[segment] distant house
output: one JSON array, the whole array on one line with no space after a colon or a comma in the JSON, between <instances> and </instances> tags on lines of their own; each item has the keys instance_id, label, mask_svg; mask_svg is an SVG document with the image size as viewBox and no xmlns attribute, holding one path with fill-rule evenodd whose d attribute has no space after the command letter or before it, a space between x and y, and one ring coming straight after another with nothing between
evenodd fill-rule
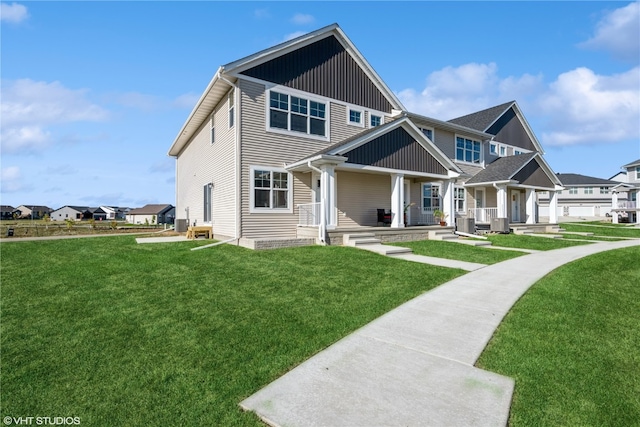
<instances>
[{"instance_id":1,"label":"distant house","mask_svg":"<svg viewBox=\"0 0 640 427\"><path fill-rule=\"evenodd\" d=\"M126 219L126 213L131 209L124 207L104 206L99 207L106 215L105 219L110 220Z\"/></svg>"},{"instance_id":2,"label":"distant house","mask_svg":"<svg viewBox=\"0 0 640 427\"><path fill-rule=\"evenodd\" d=\"M45 215L50 214L54 211L52 209L46 206L36 205L20 205L15 211L18 215L19 218L28 219L42 219Z\"/></svg>"},{"instance_id":3,"label":"distant house","mask_svg":"<svg viewBox=\"0 0 640 427\"><path fill-rule=\"evenodd\" d=\"M175 217L175 207L169 204L148 204L141 208L132 209L127 213L126 218L127 222L133 224L173 224Z\"/></svg>"},{"instance_id":4,"label":"distant house","mask_svg":"<svg viewBox=\"0 0 640 427\"><path fill-rule=\"evenodd\" d=\"M558 216L586 217L602 217L609 216L612 209L611 200L612 189L619 183L611 180L571 173L559 173L557 175L565 189L557 192L558 202ZM539 194L539 212L540 216L549 216L549 192L543 192Z\"/></svg>"},{"instance_id":5,"label":"distant house","mask_svg":"<svg viewBox=\"0 0 640 427\"><path fill-rule=\"evenodd\" d=\"M0 205L0 219L4 220L9 219L13 219L13 214L16 209L12 206L6 205Z\"/></svg>"},{"instance_id":6,"label":"distant house","mask_svg":"<svg viewBox=\"0 0 640 427\"><path fill-rule=\"evenodd\" d=\"M638 196L640 192L640 159L638 159L621 167L626 171L626 181L618 183L612 190L613 222L615 223L623 221L640 223L640 207L638 204ZM627 197L623 200L625 192ZM620 174L616 176L623 177Z\"/></svg>"},{"instance_id":7,"label":"distant house","mask_svg":"<svg viewBox=\"0 0 640 427\"><path fill-rule=\"evenodd\" d=\"M89 207L83 206L64 206L52 212L50 216L52 221L64 221L70 219L78 221L82 220L85 216L85 212L89 212Z\"/></svg>"}]
</instances>

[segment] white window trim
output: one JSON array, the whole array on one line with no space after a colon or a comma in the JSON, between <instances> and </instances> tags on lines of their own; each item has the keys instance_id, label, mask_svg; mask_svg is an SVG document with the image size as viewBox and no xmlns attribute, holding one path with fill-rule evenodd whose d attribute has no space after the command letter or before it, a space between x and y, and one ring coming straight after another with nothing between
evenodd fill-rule
<instances>
[{"instance_id":1,"label":"white window trim","mask_svg":"<svg viewBox=\"0 0 640 427\"><path fill-rule=\"evenodd\" d=\"M420 209L422 213L428 212L426 209L436 210L437 209L442 210L443 208L442 203L443 199L442 194L442 188L440 183L428 182L422 182L420 196ZM437 198L438 202L438 206L436 207L432 206L425 209L424 202L425 197L424 194L424 186L429 186L433 192L434 187L438 188L438 193L437 197L433 197L433 193L430 198L432 200Z\"/></svg>"},{"instance_id":2,"label":"white window trim","mask_svg":"<svg viewBox=\"0 0 640 427\"><path fill-rule=\"evenodd\" d=\"M228 94L228 99L227 97L228 105L228 128L231 129L235 126L236 119L235 96L235 89L232 89ZM233 124L232 126L232 122L233 120Z\"/></svg>"},{"instance_id":3,"label":"white window trim","mask_svg":"<svg viewBox=\"0 0 640 427\"><path fill-rule=\"evenodd\" d=\"M212 146L215 142L215 113L212 113L210 119L210 143Z\"/></svg>"},{"instance_id":4,"label":"white window trim","mask_svg":"<svg viewBox=\"0 0 640 427\"><path fill-rule=\"evenodd\" d=\"M594 194L593 187L584 187L584 194Z\"/></svg>"},{"instance_id":5,"label":"white window trim","mask_svg":"<svg viewBox=\"0 0 640 427\"><path fill-rule=\"evenodd\" d=\"M331 102L330 99L317 96L309 93L292 89L284 86L275 85L268 88L265 92L265 131L268 133L273 133L296 137L313 139L323 141L329 141L331 132L330 125L330 118L331 114L330 107ZM290 108L290 97L293 96L324 104L325 106L325 136L315 135L316 134L298 132L287 129L274 128L270 127L270 92L273 91L284 94L289 96L289 118L291 113Z\"/></svg>"},{"instance_id":6,"label":"white window trim","mask_svg":"<svg viewBox=\"0 0 640 427\"><path fill-rule=\"evenodd\" d=\"M379 114L375 112L371 112L371 110L368 114L369 122L369 126L370 128L382 126L384 123L384 116L383 114ZM380 124L374 126L372 123L372 117L375 117L373 116L381 118L380 119Z\"/></svg>"},{"instance_id":7,"label":"white window trim","mask_svg":"<svg viewBox=\"0 0 640 427\"><path fill-rule=\"evenodd\" d=\"M358 127L364 128L365 118L365 110L357 107L349 106L348 106L346 110L347 114L346 119L348 125ZM353 122L350 120L350 115L352 111L361 113L360 114L360 121L359 123Z\"/></svg>"},{"instance_id":8,"label":"white window trim","mask_svg":"<svg viewBox=\"0 0 640 427\"><path fill-rule=\"evenodd\" d=\"M466 189L462 186L454 185L454 207L456 212L459 213L464 214L466 211L467 200L466 193ZM458 190L462 190L463 196L461 200L462 200L462 210L458 210L456 202L461 199L457 198L456 197L456 191Z\"/></svg>"},{"instance_id":9,"label":"white window trim","mask_svg":"<svg viewBox=\"0 0 640 427\"><path fill-rule=\"evenodd\" d=\"M425 126L420 126L419 129L422 132L424 136L428 138L426 134L425 135L424 130L430 130L432 135L431 143L432 142L434 142L435 138L435 130L433 127Z\"/></svg>"},{"instance_id":10,"label":"white window trim","mask_svg":"<svg viewBox=\"0 0 640 427\"><path fill-rule=\"evenodd\" d=\"M454 159L456 162L468 164L473 165L483 165L484 163L483 146L483 142L480 140L458 134L454 134ZM480 148L479 153L480 155L478 164L473 161L469 162L465 160L461 160L457 159L457 138L462 138L466 140L469 140L480 143Z\"/></svg>"},{"instance_id":11,"label":"white window trim","mask_svg":"<svg viewBox=\"0 0 640 427\"><path fill-rule=\"evenodd\" d=\"M293 213L293 208L292 204L293 200L293 174L284 169L276 167L268 166L252 165L250 168L250 173L249 177L250 183L250 202L249 209L250 213ZM273 172L277 172L286 173L288 182L287 197L287 208L255 208L255 186L254 171L263 170Z\"/></svg>"},{"instance_id":12,"label":"white window trim","mask_svg":"<svg viewBox=\"0 0 640 427\"><path fill-rule=\"evenodd\" d=\"M569 187L568 190L568 194L573 195L579 194L578 193L578 188L576 187Z\"/></svg>"},{"instance_id":13,"label":"white window trim","mask_svg":"<svg viewBox=\"0 0 640 427\"><path fill-rule=\"evenodd\" d=\"M495 156L499 156L499 144L495 142L490 142L490 146L489 151L490 154ZM492 147L493 149L495 146L495 151L492 151Z\"/></svg>"}]
</instances>

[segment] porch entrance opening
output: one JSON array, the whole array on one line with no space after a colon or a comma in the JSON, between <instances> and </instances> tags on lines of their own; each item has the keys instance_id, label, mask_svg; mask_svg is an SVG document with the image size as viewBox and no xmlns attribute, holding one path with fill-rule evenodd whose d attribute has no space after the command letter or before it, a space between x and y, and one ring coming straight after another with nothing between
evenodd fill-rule
<instances>
[{"instance_id":1,"label":"porch entrance opening","mask_svg":"<svg viewBox=\"0 0 640 427\"><path fill-rule=\"evenodd\" d=\"M519 222L521 221L520 216L520 191L516 190L512 190L511 196L512 200L511 206L512 208L511 217L511 221L514 222Z\"/></svg>"}]
</instances>

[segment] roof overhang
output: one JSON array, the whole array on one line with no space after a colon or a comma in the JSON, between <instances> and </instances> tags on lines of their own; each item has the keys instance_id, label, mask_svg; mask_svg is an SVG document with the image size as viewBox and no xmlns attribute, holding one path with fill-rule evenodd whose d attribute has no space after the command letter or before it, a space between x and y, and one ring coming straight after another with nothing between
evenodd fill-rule
<instances>
[{"instance_id":1,"label":"roof overhang","mask_svg":"<svg viewBox=\"0 0 640 427\"><path fill-rule=\"evenodd\" d=\"M407 113L410 118L421 121L427 122L438 128L450 131L455 133L458 132L467 134L485 140L491 139L494 135L474 129L449 122L440 120L417 114L413 113Z\"/></svg>"},{"instance_id":2,"label":"roof overhang","mask_svg":"<svg viewBox=\"0 0 640 427\"><path fill-rule=\"evenodd\" d=\"M306 172L315 171L315 169L324 165L338 165L343 163L347 161L347 157L332 155L324 154L320 154L293 163L285 166L285 170L293 172Z\"/></svg>"}]
</instances>

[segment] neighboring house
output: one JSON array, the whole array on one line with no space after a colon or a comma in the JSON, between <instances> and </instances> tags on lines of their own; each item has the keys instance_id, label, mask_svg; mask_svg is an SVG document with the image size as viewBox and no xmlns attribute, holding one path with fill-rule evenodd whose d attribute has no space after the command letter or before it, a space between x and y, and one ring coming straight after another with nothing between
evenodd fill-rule
<instances>
[{"instance_id":1,"label":"neighboring house","mask_svg":"<svg viewBox=\"0 0 640 427\"><path fill-rule=\"evenodd\" d=\"M613 216L613 223L623 222L621 221L636 223L640 223L640 208L638 202L640 191L640 159L637 160L621 167L627 172L624 176L627 180L619 183L612 188L612 195L611 199ZM623 199L626 192L626 200ZM619 173L617 176L621 176Z\"/></svg>"},{"instance_id":2,"label":"neighboring house","mask_svg":"<svg viewBox=\"0 0 640 427\"><path fill-rule=\"evenodd\" d=\"M105 219L110 220L126 219L126 213L131 209L127 208L110 206L100 206L100 209L105 213L106 217Z\"/></svg>"},{"instance_id":3,"label":"neighboring house","mask_svg":"<svg viewBox=\"0 0 640 427\"><path fill-rule=\"evenodd\" d=\"M86 214L91 212L88 210L91 208L84 206L64 206L52 212L50 216L52 221L64 221L68 219L71 219L75 221L79 221L85 218Z\"/></svg>"},{"instance_id":4,"label":"neighboring house","mask_svg":"<svg viewBox=\"0 0 640 427\"><path fill-rule=\"evenodd\" d=\"M515 101L449 121L444 121L409 113L342 31L334 24L220 67L174 140L168 154L176 158L176 207L178 218L190 223L212 225L216 238L237 239L251 248L251 240L274 238L295 239L306 226L317 227L318 240L325 241L327 230L378 225L378 209L391 211L391 228L438 223L433 211L444 210L448 225L454 225L456 217L473 217L477 223L488 223L493 217L508 218L509 222L537 223L536 192L561 190L561 183L542 157L543 150ZM558 203L554 195L550 204Z\"/></svg>"},{"instance_id":5,"label":"neighboring house","mask_svg":"<svg viewBox=\"0 0 640 427\"><path fill-rule=\"evenodd\" d=\"M15 212L16 208L13 207L8 205L0 205L0 219L5 220L9 219L13 219L13 213Z\"/></svg>"},{"instance_id":6,"label":"neighboring house","mask_svg":"<svg viewBox=\"0 0 640 427\"><path fill-rule=\"evenodd\" d=\"M559 173L557 176L564 186L564 190L557 192L558 196L558 216L587 217L601 217L610 216L612 207L611 202L611 196L613 189L618 183L614 181L600 178L570 173ZM540 216L549 216L549 193L542 191L539 195L539 212Z\"/></svg>"},{"instance_id":7,"label":"neighboring house","mask_svg":"<svg viewBox=\"0 0 640 427\"><path fill-rule=\"evenodd\" d=\"M175 219L175 208L169 204L148 204L141 208L132 209L127 213L126 218L127 222L133 224L172 224Z\"/></svg>"},{"instance_id":8,"label":"neighboring house","mask_svg":"<svg viewBox=\"0 0 640 427\"><path fill-rule=\"evenodd\" d=\"M42 219L45 215L50 214L54 211L52 209L46 206L34 205L21 205L16 208L15 212L18 213L19 218L28 219Z\"/></svg>"}]
</instances>

